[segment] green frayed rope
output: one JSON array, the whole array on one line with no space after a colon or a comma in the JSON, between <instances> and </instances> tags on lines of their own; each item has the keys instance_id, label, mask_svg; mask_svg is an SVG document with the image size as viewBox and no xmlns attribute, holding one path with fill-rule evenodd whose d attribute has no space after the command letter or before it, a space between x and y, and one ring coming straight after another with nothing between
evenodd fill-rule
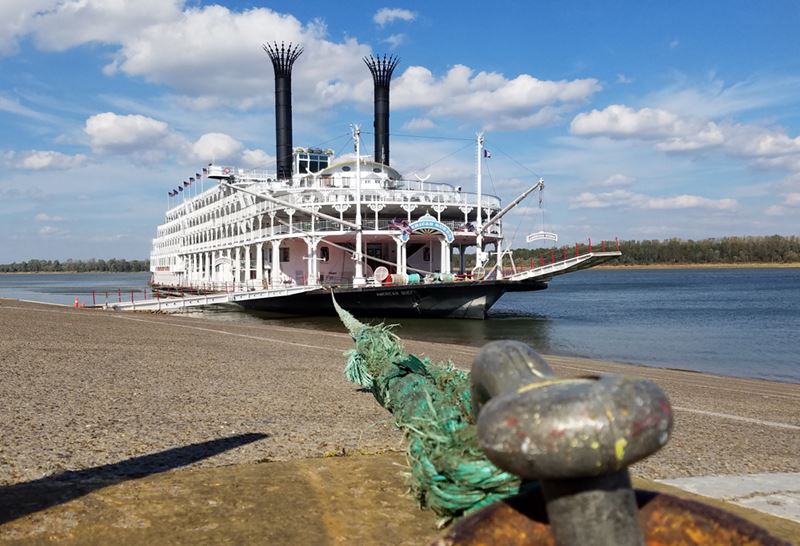
<instances>
[{"instance_id":1,"label":"green frayed rope","mask_svg":"<svg viewBox=\"0 0 800 546\"><path fill-rule=\"evenodd\" d=\"M387 325L365 325L339 306L334 297L333 302L339 316L355 341L355 349L346 352L345 376L352 382L371 391L378 402L394 415L396 426L404 431L408 442L407 457L411 470L411 490L422 507L431 509L442 517L442 523L518 492L520 483L518 478L499 469L486 459L479 447L473 417L468 373L454 367L452 363L433 363L427 358L419 358L404 351L400 340Z\"/></svg>"}]
</instances>

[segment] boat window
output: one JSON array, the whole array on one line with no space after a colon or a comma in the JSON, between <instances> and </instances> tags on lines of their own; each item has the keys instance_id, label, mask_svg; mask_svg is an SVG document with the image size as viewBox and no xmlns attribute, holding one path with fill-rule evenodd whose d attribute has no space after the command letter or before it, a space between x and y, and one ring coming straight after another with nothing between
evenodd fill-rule
<instances>
[{"instance_id":1,"label":"boat window","mask_svg":"<svg viewBox=\"0 0 800 546\"><path fill-rule=\"evenodd\" d=\"M291 250L287 247L283 247L279 249L280 251L280 261L283 262L289 262L290 260L290 254L289 250Z\"/></svg>"},{"instance_id":2,"label":"boat window","mask_svg":"<svg viewBox=\"0 0 800 546\"><path fill-rule=\"evenodd\" d=\"M312 160L310 163L309 168L311 172L317 172L319 169L319 162L315 160Z\"/></svg>"},{"instance_id":3,"label":"boat window","mask_svg":"<svg viewBox=\"0 0 800 546\"><path fill-rule=\"evenodd\" d=\"M382 248L382 243L367 243L367 255L374 258L383 259Z\"/></svg>"},{"instance_id":4,"label":"boat window","mask_svg":"<svg viewBox=\"0 0 800 546\"><path fill-rule=\"evenodd\" d=\"M322 246L320 250L320 258L321 258L323 262L325 262L329 261L329 248L326 246Z\"/></svg>"},{"instance_id":5,"label":"boat window","mask_svg":"<svg viewBox=\"0 0 800 546\"><path fill-rule=\"evenodd\" d=\"M300 174L304 174L308 172L308 161L306 160L300 160L299 163L299 167L298 169Z\"/></svg>"},{"instance_id":6,"label":"boat window","mask_svg":"<svg viewBox=\"0 0 800 546\"><path fill-rule=\"evenodd\" d=\"M349 166L344 166L340 169L343 171L348 172L351 170L351 167Z\"/></svg>"},{"instance_id":7,"label":"boat window","mask_svg":"<svg viewBox=\"0 0 800 546\"><path fill-rule=\"evenodd\" d=\"M375 167L371 170L376 173L381 173L382 171L382 169L378 167Z\"/></svg>"}]
</instances>

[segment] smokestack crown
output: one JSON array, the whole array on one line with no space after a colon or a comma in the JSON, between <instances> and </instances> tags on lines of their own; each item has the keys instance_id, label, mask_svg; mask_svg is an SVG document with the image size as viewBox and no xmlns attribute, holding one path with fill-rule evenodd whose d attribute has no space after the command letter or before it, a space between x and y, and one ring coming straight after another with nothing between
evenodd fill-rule
<instances>
[{"instance_id":1,"label":"smokestack crown","mask_svg":"<svg viewBox=\"0 0 800 546\"><path fill-rule=\"evenodd\" d=\"M282 41L279 47L276 41L272 44L264 44L263 47L269 56L273 64L275 80L275 109L276 131L276 151L277 173L278 178L283 180L292 178L292 115L291 92L291 73L293 64L303 51L302 47L289 43L287 47Z\"/></svg>"},{"instance_id":2,"label":"smokestack crown","mask_svg":"<svg viewBox=\"0 0 800 546\"><path fill-rule=\"evenodd\" d=\"M390 157L389 148L389 125L390 109L389 105L390 85L392 74L399 61L397 57L392 55L388 55L374 57L370 56L362 58L372 74L374 83L374 109L375 161L388 166Z\"/></svg>"},{"instance_id":3,"label":"smokestack crown","mask_svg":"<svg viewBox=\"0 0 800 546\"><path fill-rule=\"evenodd\" d=\"M363 58L373 76L374 83L376 87L389 87L393 72L399 61L399 57L392 55L386 55L374 57L370 55Z\"/></svg>"},{"instance_id":4,"label":"smokestack crown","mask_svg":"<svg viewBox=\"0 0 800 546\"><path fill-rule=\"evenodd\" d=\"M286 47L282 41L280 46L275 42L271 44L263 44L263 48L267 53L271 59L276 76L290 76L293 64L303 51L303 47L299 45L294 45L290 42Z\"/></svg>"}]
</instances>

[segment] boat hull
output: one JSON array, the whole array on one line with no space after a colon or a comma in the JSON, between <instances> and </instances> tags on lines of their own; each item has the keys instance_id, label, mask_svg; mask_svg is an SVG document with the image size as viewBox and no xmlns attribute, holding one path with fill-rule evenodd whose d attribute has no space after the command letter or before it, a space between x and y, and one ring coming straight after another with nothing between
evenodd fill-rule
<instances>
[{"instance_id":1,"label":"boat hull","mask_svg":"<svg viewBox=\"0 0 800 546\"><path fill-rule=\"evenodd\" d=\"M424 317L484 319L489 310L506 291L533 291L547 288L547 283L540 281L524 283L501 281L484 281L480 282L469 282L352 288L337 288L333 290L337 301L343 308L359 317ZM317 290L283 297L258 299L238 302L245 308L249 310L295 315L331 315L335 314L329 287Z\"/></svg>"}]
</instances>

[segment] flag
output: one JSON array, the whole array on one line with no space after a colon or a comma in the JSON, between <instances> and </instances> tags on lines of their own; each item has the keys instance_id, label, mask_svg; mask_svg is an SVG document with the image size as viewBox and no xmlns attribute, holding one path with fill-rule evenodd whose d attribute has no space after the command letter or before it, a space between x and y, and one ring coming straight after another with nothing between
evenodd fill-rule
<instances>
[{"instance_id":1,"label":"flag","mask_svg":"<svg viewBox=\"0 0 800 546\"><path fill-rule=\"evenodd\" d=\"M203 169L202 167L202 172L204 175L208 173L208 169L204 167Z\"/></svg>"},{"instance_id":2,"label":"flag","mask_svg":"<svg viewBox=\"0 0 800 546\"><path fill-rule=\"evenodd\" d=\"M193 182L194 184L195 179L194 177L190 177L189 180L189 184L190 186Z\"/></svg>"},{"instance_id":3,"label":"flag","mask_svg":"<svg viewBox=\"0 0 800 546\"><path fill-rule=\"evenodd\" d=\"M198 182L201 178L201 174L199 173L195 173L195 177Z\"/></svg>"},{"instance_id":4,"label":"flag","mask_svg":"<svg viewBox=\"0 0 800 546\"><path fill-rule=\"evenodd\" d=\"M484 149L483 154L484 157L487 158L491 158L492 156L491 152L488 150Z\"/></svg>"},{"instance_id":5,"label":"flag","mask_svg":"<svg viewBox=\"0 0 800 546\"><path fill-rule=\"evenodd\" d=\"M172 191L168 191L168 196L171 196L169 197L173 196L173 195Z\"/></svg>"},{"instance_id":6,"label":"flag","mask_svg":"<svg viewBox=\"0 0 800 546\"><path fill-rule=\"evenodd\" d=\"M179 186L178 189L178 191L182 192L183 191L183 187L181 186Z\"/></svg>"},{"instance_id":7,"label":"flag","mask_svg":"<svg viewBox=\"0 0 800 546\"><path fill-rule=\"evenodd\" d=\"M401 219L395 218L387 224L390 229L398 229L404 232L409 233L412 231L406 219Z\"/></svg>"}]
</instances>

